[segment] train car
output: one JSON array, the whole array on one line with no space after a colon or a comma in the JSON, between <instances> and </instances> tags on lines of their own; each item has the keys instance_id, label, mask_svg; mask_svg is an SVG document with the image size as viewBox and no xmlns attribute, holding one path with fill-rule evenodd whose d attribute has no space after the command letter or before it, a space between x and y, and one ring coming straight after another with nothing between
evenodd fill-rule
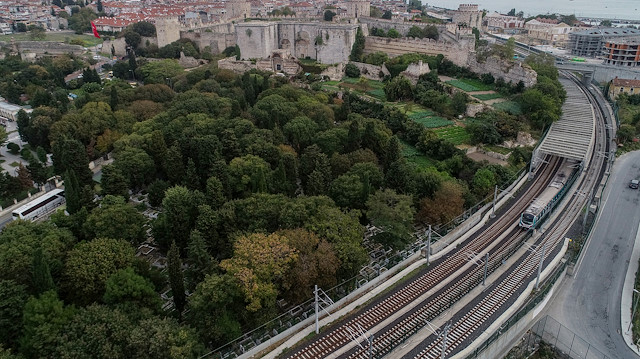
<instances>
[{"instance_id":1,"label":"train car","mask_svg":"<svg viewBox=\"0 0 640 359\"><path fill-rule=\"evenodd\" d=\"M562 165L556 173L553 179L539 197L535 199L521 215L519 223L519 226L528 230L536 227L540 222L553 208L561 196L561 192L564 187L572 176L577 166L576 161L564 160Z\"/></svg>"}]
</instances>

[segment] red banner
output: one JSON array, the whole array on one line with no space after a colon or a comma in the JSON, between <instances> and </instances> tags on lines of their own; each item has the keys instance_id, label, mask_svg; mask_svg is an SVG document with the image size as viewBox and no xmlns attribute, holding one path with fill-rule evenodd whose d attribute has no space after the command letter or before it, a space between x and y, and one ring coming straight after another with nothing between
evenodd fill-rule
<instances>
[{"instance_id":1,"label":"red banner","mask_svg":"<svg viewBox=\"0 0 640 359\"><path fill-rule=\"evenodd\" d=\"M90 23L92 28L93 33L96 38L100 38L99 34L98 33L97 29L94 23L92 22Z\"/></svg>"}]
</instances>

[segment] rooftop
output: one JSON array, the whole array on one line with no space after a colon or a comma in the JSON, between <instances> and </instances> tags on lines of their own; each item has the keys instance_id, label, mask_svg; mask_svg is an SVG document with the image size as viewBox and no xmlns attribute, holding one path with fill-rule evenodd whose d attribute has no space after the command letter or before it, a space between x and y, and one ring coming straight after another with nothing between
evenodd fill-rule
<instances>
[{"instance_id":1,"label":"rooftop","mask_svg":"<svg viewBox=\"0 0 640 359\"><path fill-rule=\"evenodd\" d=\"M622 79L615 77L612 81L612 86L617 87L640 87L640 80L634 79Z\"/></svg>"}]
</instances>

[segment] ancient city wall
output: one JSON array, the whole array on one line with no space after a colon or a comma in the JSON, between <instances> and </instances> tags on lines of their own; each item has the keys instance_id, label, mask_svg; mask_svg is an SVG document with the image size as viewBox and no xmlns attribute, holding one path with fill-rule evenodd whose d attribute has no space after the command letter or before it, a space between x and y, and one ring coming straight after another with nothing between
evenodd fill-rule
<instances>
[{"instance_id":1,"label":"ancient city wall","mask_svg":"<svg viewBox=\"0 0 640 359\"><path fill-rule=\"evenodd\" d=\"M423 39L405 38L397 39L373 37L366 37L364 53L366 54L373 53L378 51L386 53L391 57L413 52L431 55L443 54L447 58L459 66L467 66L470 55L473 50L469 43L465 42L455 43L439 41L435 41L430 39Z\"/></svg>"},{"instance_id":2,"label":"ancient city wall","mask_svg":"<svg viewBox=\"0 0 640 359\"><path fill-rule=\"evenodd\" d=\"M22 53L27 52L34 53L39 56L44 55L59 55L71 53L76 54L80 54L84 52L84 48L78 45L74 45L58 42L32 41L26 41L22 42L15 42L18 51ZM7 51L12 51L12 44L9 42L0 42L0 49Z\"/></svg>"},{"instance_id":3,"label":"ancient city wall","mask_svg":"<svg viewBox=\"0 0 640 359\"><path fill-rule=\"evenodd\" d=\"M121 57L127 55L126 49L127 45L123 36L120 38L116 38L109 40L109 39L104 41L102 46L102 52L104 53L111 54L111 50L112 44L115 51L115 56ZM147 42L150 44L157 44L157 37L142 37L141 39L140 46L143 47L147 46Z\"/></svg>"},{"instance_id":4,"label":"ancient city wall","mask_svg":"<svg viewBox=\"0 0 640 359\"><path fill-rule=\"evenodd\" d=\"M362 24L366 24L369 31L373 28L380 28L386 31L394 27L401 35L406 35L411 27L416 26L422 28L435 24L430 24L414 22L409 22L376 18L366 17L360 17L359 20ZM438 29L440 33L446 30L444 25L435 25Z\"/></svg>"},{"instance_id":5,"label":"ancient city wall","mask_svg":"<svg viewBox=\"0 0 640 359\"><path fill-rule=\"evenodd\" d=\"M488 73L492 74L496 78L503 78L506 82L515 84L521 81L525 84L525 87L531 87L537 83L537 73L527 65L520 62L505 61L495 57L491 57L482 63L478 63L475 58L470 58L468 65L471 70L479 74Z\"/></svg>"}]
</instances>

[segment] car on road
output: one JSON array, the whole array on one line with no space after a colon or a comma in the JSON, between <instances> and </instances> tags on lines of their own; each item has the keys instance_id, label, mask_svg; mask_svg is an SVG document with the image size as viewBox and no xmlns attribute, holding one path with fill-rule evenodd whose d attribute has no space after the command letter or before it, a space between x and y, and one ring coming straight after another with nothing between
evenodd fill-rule
<instances>
[{"instance_id":1,"label":"car on road","mask_svg":"<svg viewBox=\"0 0 640 359\"><path fill-rule=\"evenodd\" d=\"M640 181L636 179L632 179L629 184L629 188L634 189L638 189L640 185Z\"/></svg>"}]
</instances>

